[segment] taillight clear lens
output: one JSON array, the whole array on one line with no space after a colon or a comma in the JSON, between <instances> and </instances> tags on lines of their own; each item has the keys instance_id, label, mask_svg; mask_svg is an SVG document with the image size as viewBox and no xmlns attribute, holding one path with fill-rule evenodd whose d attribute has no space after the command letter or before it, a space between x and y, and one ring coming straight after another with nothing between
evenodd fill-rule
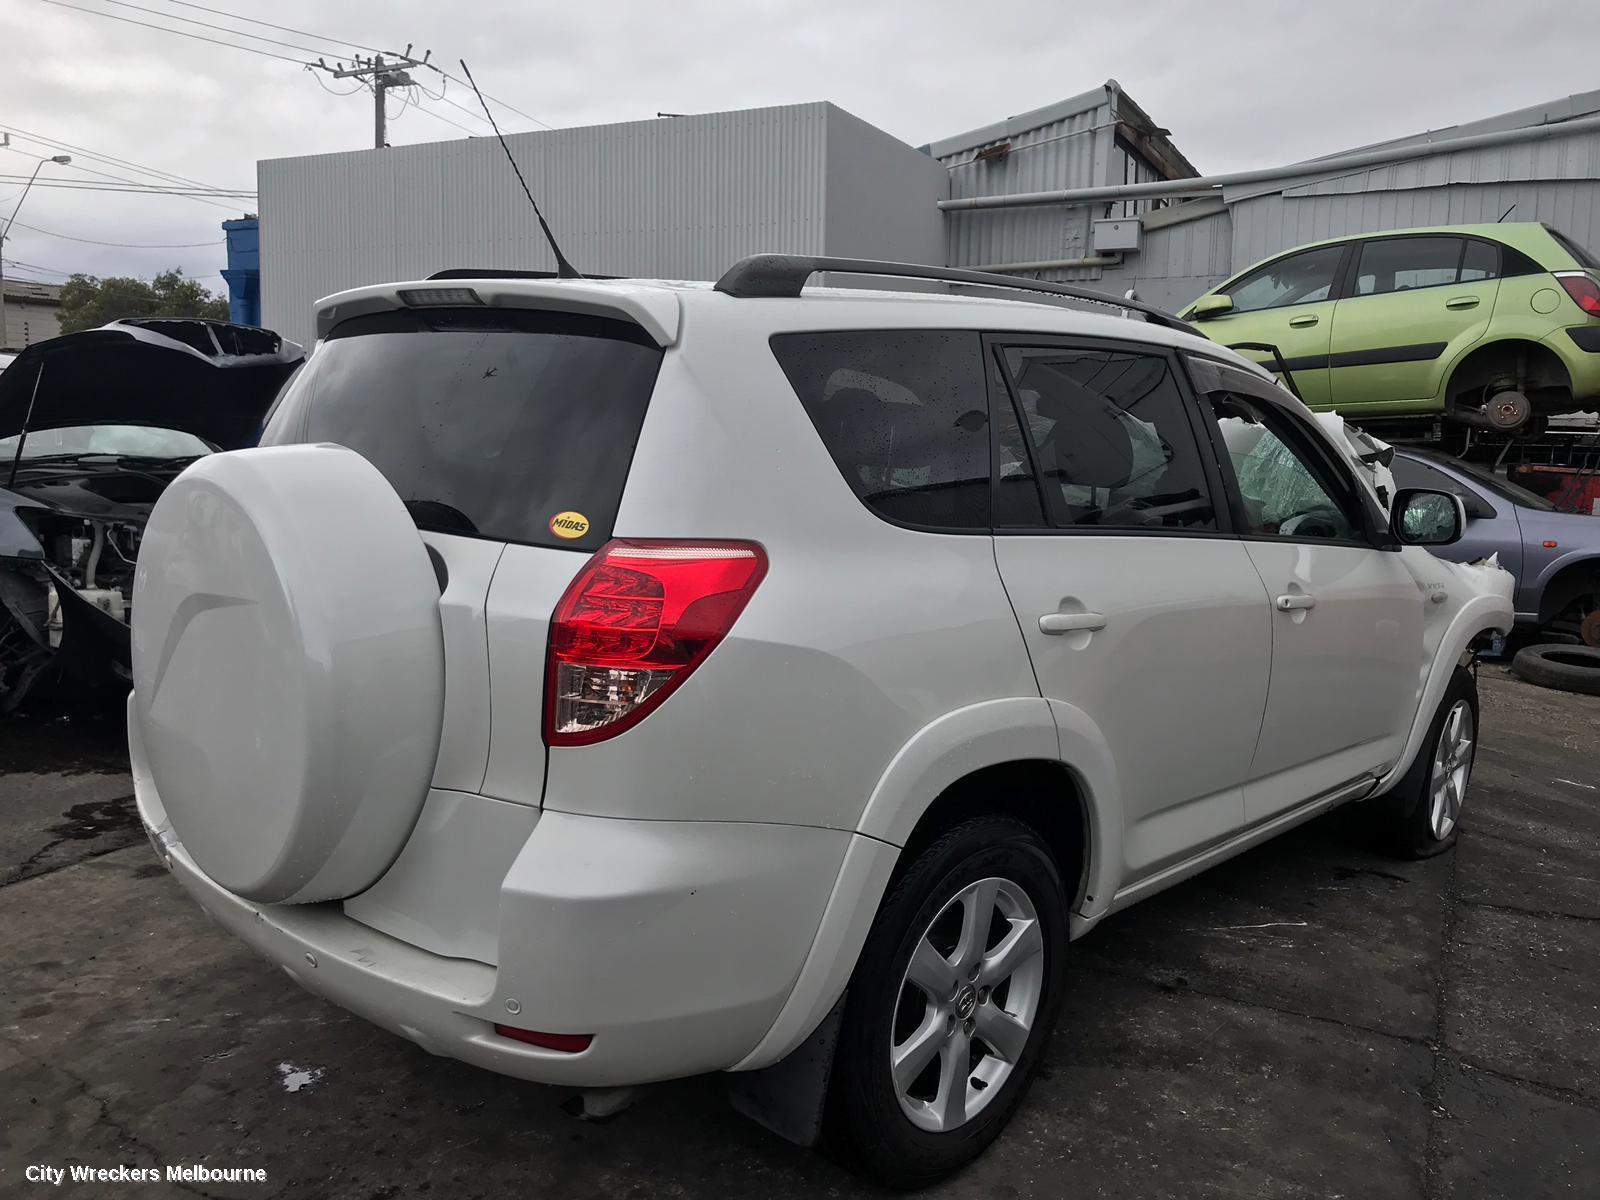
<instances>
[{"instance_id":1,"label":"taillight clear lens","mask_svg":"<svg viewBox=\"0 0 1600 1200\"><path fill-rule=\"evenodd\" d=\"M767 570L766 553L756 543L727 541L614 540L598 550L566 591L552 616L544 720L544 738L550 746L587 744L613 736L637 723L681 684L729 631Z\"/></svg>"},{"instance_id":2,"label":"taillight clear lens","mask_svg":"<svg viewBox=\"0 0 1600 1200\"><path fill-rule=\"evenodd\" d=\"M1557 277L1568 294L1585 314L1592 317L1600 317L1600 282L1587 273L1579 272L1557 274Z\"/></svg>"}]
</instances>

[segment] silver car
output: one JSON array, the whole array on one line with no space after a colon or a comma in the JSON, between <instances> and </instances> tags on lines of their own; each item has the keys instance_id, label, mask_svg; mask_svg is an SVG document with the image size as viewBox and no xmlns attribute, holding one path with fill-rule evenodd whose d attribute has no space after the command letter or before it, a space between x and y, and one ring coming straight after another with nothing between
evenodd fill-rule
<instances>
[{"instance_id":1,"label":"silver car","mask_svg":"<svg viewBox=\"0 0 1600 1200\"><path fill-rule=\"evenodd\" d=\"M1390 468L1399 487L1450 491L1462 498L1468 520L1460 541L1431 548L1435 554L1455 562L1471 562L1497 552L1500 563L1516 577L1515 606L1517 624L1576 635L1588 646L1600 647L1600 519L1587 514L1560 512L1543 498L1480 467L1425 450L1409 449L1398 451Z\"/></svg>"}]
</instances>

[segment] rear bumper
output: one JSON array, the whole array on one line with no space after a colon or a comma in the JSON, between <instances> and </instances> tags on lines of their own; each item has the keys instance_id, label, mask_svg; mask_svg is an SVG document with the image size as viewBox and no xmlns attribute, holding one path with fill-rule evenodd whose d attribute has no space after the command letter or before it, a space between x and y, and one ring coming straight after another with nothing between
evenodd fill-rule
<instances>
[{"instance_id":1,"label":"rear bumper","mask_svg":"<svg viewBox=\"0 0 1600 1200\"><path fill-rule=\"evenodd\" d=\"M579 1087L617 1086L729 1069L750 1054L778 1017L810 949L853 834L805 827L727 823L632 821L544 812L501 887L498 966L431 953L348 918L339 904L259 905L227 892L202 872L176 837L139 751L136 729L129 725L137 804L151 841L182 887L213 917L314 993L435 1053L522 1079ZM556 1053L503 1038L493 1032L496 1021L524 1029L594 1035L591 1047L579 1054Z\"/></svg>"}]
</instances>

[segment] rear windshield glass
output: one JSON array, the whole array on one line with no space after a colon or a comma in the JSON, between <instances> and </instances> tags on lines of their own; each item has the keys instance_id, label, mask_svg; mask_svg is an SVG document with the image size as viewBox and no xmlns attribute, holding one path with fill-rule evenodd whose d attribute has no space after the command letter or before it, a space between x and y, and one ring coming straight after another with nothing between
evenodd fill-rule
<instances>
[{"instance_id":1,"label":"rear windshield glass","mask_svg":"<svg viewBox=\"0 0 1600 1200\"><path fill-rule=\"evenodd\" d=\"M352 318L337 326L290 384L262 436L262 445L330 441L358 451L376 466L400 495L420 528L505 541L588 550L609 538L662 353L636 325L599 318L523 310L450 308L405 310Z\"/></svg>"}]
</instances>

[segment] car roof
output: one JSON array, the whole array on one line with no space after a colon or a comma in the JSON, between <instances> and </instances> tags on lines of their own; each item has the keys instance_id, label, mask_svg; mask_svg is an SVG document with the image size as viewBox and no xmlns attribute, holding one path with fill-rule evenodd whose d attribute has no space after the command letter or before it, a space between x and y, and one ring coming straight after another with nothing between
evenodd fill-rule
<instances>
[{"instance_id":1,"label":"car roof","mask_svg":"<svg viewBox=\"0 0 1600 1200\"><path fill-rule=\"evenodd\" d=\"M1019 293L1023 298L926 291L807 285L798 296L741 298L719 292L707 281L654 279L452 278L445 280L419 280L373 285L334 294L317 302L317 337L325 337L333 325L358 314L406 307L400 293L421 290L471 289L488 306L540 307L625 318L641 325L663 348L679 341L681 322L723 319L764 326L774 333L815 329L932 328L1044 334L1139 342L1202 353L1271 380L1271 374L1252 361L1200 335L1130 317L1075 308L1040 293Z\"/></svg>"}]
</instances>

